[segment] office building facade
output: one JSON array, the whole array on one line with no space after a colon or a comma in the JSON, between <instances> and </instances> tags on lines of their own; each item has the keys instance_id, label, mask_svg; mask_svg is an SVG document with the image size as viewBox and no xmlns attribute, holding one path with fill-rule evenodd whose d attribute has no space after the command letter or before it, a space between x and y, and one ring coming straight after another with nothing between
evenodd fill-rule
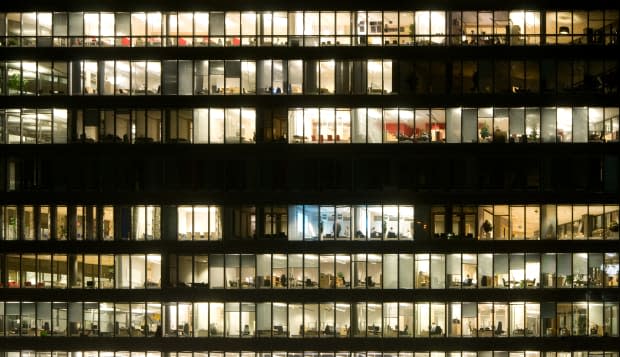
<instances>
[{"instance_id":1,"label":"office building facade","mask_svg":"<svg viewBox=\"0 0 620 357\"><path fill-rule=\"evenodd\" d=\"M619 141L618 50L619 6L608 1L511 3L483 1L294 2L116 1L38 1L0 4L0 357L619 357L619 346Z\"/></svg>"}]
</instances>

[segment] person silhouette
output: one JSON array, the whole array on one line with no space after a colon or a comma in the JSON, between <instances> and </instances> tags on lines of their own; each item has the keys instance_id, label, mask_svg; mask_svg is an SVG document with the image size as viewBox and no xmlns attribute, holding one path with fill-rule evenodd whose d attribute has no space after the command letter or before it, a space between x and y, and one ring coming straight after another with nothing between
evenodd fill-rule
<instances>
[{"instance_id":1,"label":"person silhouette","mask_svg":"<svg viewBox=\"0 0 620 357\"><path fill-rule=\"evenodd\" d=\"M473 87L472 88L472 92L478 92L479 90L479 74L478 70L475 70L472 75L472 83Z\"/></svg>"},{"instance_id":2,"label":"person silhouette","mask_svg":"<svg viewBox=\"0 0 620 357\"><path fill-rule=\"evenodd\" d=\"M500 335L504 332L502 328L502 321L499 321L496 329L494 334L496 335Z\"/></svg>"}]
</instances>

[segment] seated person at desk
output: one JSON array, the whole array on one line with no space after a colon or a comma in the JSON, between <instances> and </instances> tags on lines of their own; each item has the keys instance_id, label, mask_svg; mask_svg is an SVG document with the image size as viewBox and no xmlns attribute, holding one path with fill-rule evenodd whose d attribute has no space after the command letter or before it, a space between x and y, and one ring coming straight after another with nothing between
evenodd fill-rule
<instances>
[{"instance_id":1,"label":"seated person at desk","mask_svg":"<svg viewBox=\"0 0 620 357\"><path fill-rule=\"evenodd\" d=\"M40 332L40 336L49 336L51 332L50 331L50 327L49 322L45 322L41 331Z\"/></svg>"},{"instance_id":2,"label":"seated person at desk","mask_svg":"<svg viewBox=\"0 0 620 357\"><path fill-rule=\"evenodd\" d=\"M190 336L190 327L188 323L184 323L181 327L182 336Z\"/></svg>"},{"instance_id":3,"label":"seated person at desk","mask_svg":"<svg viewBox=\"0 0 620 357\"><path fill-rule=\"evenodd\" d=\"M465 279L463 281L462 285L465 286L472 286L472 283L473 281L469 274L467 274Z\"/></svg>"},{"instance_id":4,"label":"seated person at desk","mask_svg":"<svg viewBox=\"0 0 620 357\"><path fill-rule=\"evenodd\" d=\"M442 335L443 332L441 327L440 326L433 323L431 327L429 332L431 336L438 336Z\"/></svg>"},{"instance_id":5,"label":"seated person at desk","mask_svg":"<svg viewBox=\"0 0 620 357\"><path fill-rule=\"evenodd\" d=\"M284 335L284 330L282 325L274 325L273 328L273 335L276 336L280 336Z\"/></svg>"},{"instance_id":6,"label":"seated person at desk","mask_svg":"<svg viewBox=\"0 0 620 357\"><path fill-rule=\"evenodd\" d=\"M372 326L368 326L367 330L367 334L370 335L379 335L381 331L380 332L380 327L373 324Z\"/></svg>"},{"instance_id":7,"label":"seated person at desk","mask_svg":"<svg viewBox=\"0 0 620 357\"><path fill-rule=\"evenodd\" d=\"M428 275L427 273L423 271L419 271L418 274L417 278L417 282L420 287L424 287L428 286L429 281L428 280Z\"/></svg>"},{"instance_id":8,"label":"seated person at desk","mask_svg":"<svg viewBox=\"0 0 620 357\"><path fill-rule=\"evenodd\" d=\"M404 330L398 332L399 335L401 336L405 336L409 334L409 330L407 329L409 329L408 325L405 325Z\"/></svg>"},{"instance_id":9,"label":"seated person at desk","mask_svg":"<svg viewBox=\"0 0 620 357\"><path fill-rule=\"evenodd\" d=\"M377 232L375 227L372 227L370 237L373 238L380 238L382 237L382 233L381 232Z\"/></svg>"},{"instance_id":10,"label":"seated person at desk","mask_svg":"<svg viewBox=\"0 0 620 357\"><path fill-rule=\"evenodd\" d=\"M333 335L334 333L334 332L331 327L330 325L326 325L323 332L324 335Z\"/></svg>"}]
</instances>

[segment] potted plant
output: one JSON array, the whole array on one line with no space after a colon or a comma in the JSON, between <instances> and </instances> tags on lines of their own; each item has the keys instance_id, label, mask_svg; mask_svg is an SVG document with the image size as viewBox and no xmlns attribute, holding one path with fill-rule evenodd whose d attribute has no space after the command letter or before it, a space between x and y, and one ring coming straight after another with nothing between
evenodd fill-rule
<instances>
[{"instance_id":1,"label":"potted plant","mask_svg":"<svg viewBox=\"0 0 620 357\"><path fill-rule=\"evenodd\" d=\"M413 23L409 25L409 35L411 39L411 44L415 43L415 23Z\"/></svg>"},{"instance_id":2,"label":"potted plant","mask_svg":"<svg viewBox=\"0 0 620 357\"><path fill-rule=\"evenodd\" d=\"M490 133L488 125L484 124L480 130L480 137L485 141L490 137Z\"/></svg>"},{"instance_id":3,"label":"potted plant","mask_svg":"<svg viewBox=\"0 0 620 357\"><path fill-rule=\"evenodd\" d=\"M19 75L15 73L11 74L13 75L10 75L7 81L7 85L9 92L9 94L12 94L19 93L21 89L20 87L21 85L21 80Z\"/></svg>"},{"instance_id":4,"label":"potted plant","mask_svg":"<svg viewBox=\"0 0 620 357\"><path fill-rule=\"evenodd\" d=\"M493 227L489 220L485 220L482 225L481 227L487 238L489 237L491 230L492 232Z\"/></svg>"}]
</instances>

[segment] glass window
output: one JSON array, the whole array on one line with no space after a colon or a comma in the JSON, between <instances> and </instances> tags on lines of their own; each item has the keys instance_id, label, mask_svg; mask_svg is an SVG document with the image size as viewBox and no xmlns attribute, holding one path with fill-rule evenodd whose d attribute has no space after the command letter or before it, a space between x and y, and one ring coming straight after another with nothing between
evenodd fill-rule
<instances>
[{"instance_id":1,"label":"glass window","mask_svg":"<svg viewBox=\"0 0 620 357\"><path fill-rule=\"evenodd\" d=\"M335 328L335 303L323 303L319 305L319 318L320 324L319 328L317 332L320 337L334 337L337 332Z\"/></svg>"},{"instance_id":2,"label":"glass window","mask_svg":"<svg viewBox=\"0 0 620 357\"><path fill-rule=\"evenodd\" d=\"M589 331L587 325L587 311L588 313L587 306L588 304L584 302L577 303L572 303L572 336L587 336Z\"/></svg>"},{"instance_id":3,"label":"glass window","mask_svg":"<svg viewBox=\"0 0 620 357\"><path fill-rule=\"evenodd\" d=\"M335 12L324 12L326 11L320 13L320 36L321 34L320 41L321 45L325 46L334 45L335 41L334 35L335 35Z\"/></svg>"},{"instance_id":4,"label":"glass window","mask_svg":"<svg viewBox=\"0 0 620 357\"><path fill-rule=\"evenodd\" d=\"M541 255L541 286L544 288L551 288L555 287L556 281L556 255L553 253L546 253Z\"/></svg>"},{"instance_id":5,"label":"glass window","mask_svg":"<svg viewBox=\"0 0 620 357\"><path fill-rule=\"evenodd\" d=\"M240 262L239 258L240 258L238 254L226 254L225 258L226 260L226 267L225 271L226 277L225 276L226 282L226 287L229 288L238 289L240 286Z\"/></svg>"},{"instance_id":6,"label":"glass window","mask_svg":"<svg viewBox=\"0 0 620 357\"><path fill-rule=\"evenodd\" d=\"M53 277L52 286L55 288L67 288L67 255L61 254L54 254L53 257L52 267ZM10 279L9 281L9 287L10 285ZM9 272L10 275L10 269Z\"/></svg>"},{"instance_id":7,"label":"glass window","mask_svg":"<svg viewBox=\"0 0 620 357\"><path fill-rule=\"evenodd\" d=\"M336 287L336 283L337 278L334 274L335 260L333 255L321 255L319 258L319 267L320 271L318 288L323 288L330 289ZM340 281L340 286L342 286L342 281Z\"/></svg>"},{"instance_id":8,"label":"glass window","mask_svg":"<svg viewBox=\"0 0 620 357\"><path fill-rule=\"evenodd\" d=\"M319 131L320 132L319 139L319 143L334 143L335 139L335 113L333 109L329 108L320 108L319 111L320 118Z\"/></svg>"},{"instance_id":9,"label":"glass window","mask_svg":"<svg viewBox=\"0 0 620 357\"><path fill-rule=\"evenodd\" d=\"M85 302L83 306L84 320L84 334L91 335L112 336L112 332L114 307L112 303L102 303L100 304L92 302Z\"/></svg>"},{"instance_id":10,"label":"glass window","mask_svg":"<svg viewBox=\"0 0 620 357\"><path fill-rule=\"evenodd\" d=\"M415 280L416 288L430 288L430 266L429 262L430 258L428 254L415 254L415 268L416 276Z\"/></svg>"},{"instance_id":11,"label":"glass window","mask_svg":"<svg viewBox=\"0 0 620 357\"><path fill-rule=\"evenodd\" d=\"M208 287L209 282L209 278L208 261L208 255L198 255L194 256L193 267L193 281L192 286L197 287ZM190 257L185 257L186 261L186 264L191 264L191 260ZM180 256L179 260L184 256ZM187 272L185 276L187 277ZM179 268L179 272L181 271Z\"/></svg>"},{"instance_id":12,"label":"glass window","mask_svg":"<svg viewBox=\"0 0 620 357\"><path fill-rule=\"evenodd\" d=\"M414 115L412 109L402 109L402 107L399 111L398 136L398 141L401 143L413 143L415 138L414 133L415 129L414 122ZM460 136L456 142L460 141ZM460 128L460 124L458 127Z\"/></svg>"},{"instance_id":13,"label":"glass window","mask_svg":"<svg viewBox=\"0 0 620 357\"><path fill-rule=\"evenodd\" d=\"M209 35L210 18L209 13L205 12L197 12L193 14L194 30L194 46L205 46L209 45L210 38L208 37ZM180 39L179 41L179 45L192 45L189 42L184 44ZM188 23L187 32L191 31ZM188 18L189 21L189 15Z\"/></svg>"},{"instance_id":14,"label":"glass window","mask_svg":"<svg viewBox=\"0 0 620 357\"><path fill-rule=\"evenodd\" d=\"M146 275L145 288L157 288L161 287L161 256L157 254L148 254L146 257Z\"/></svg>"},{"instance_id":15,"label":"glass window","mask_svg":"<svg viewBox=\"0 0 620 357\"><path fill-rule=\"evenodd\" d=\"M367 113L365 108L356 108L351 111L352 127L352 143L365 143L367 140Z\"/></svg>"},{"instance_id":16,"label":"glass window","mask_svg":"<svg viewBox=\"0 0 620 357\"><path fill-rule=\"evenodd\" d=\"M335 314L336 318L335 329L336 337L346 337L350 336L350 322L351 306L346 303L336 303Z\"/></svg>"},{"instance_id":17,"label":"glass window","mask_svg":"<svg viewBox=\"0 0 620 357\"><path fill-rule=\"evenodd\" d=\"M383 334L382 325L382 305L375 303L367 303L366 306L366 326L365 335L368 337L379 337ZM364 335L364 333L361 334Z\"/></svg>"},{"instance_id":18,"label":"glass window","mask_svg":"<svg viewBox=\"0 0 620 357\"><path fill-rule=\"evenodd\" d=\"M289 336L289 332L287 314L287 305L284 303L273 303L273 337L285 337Z\"/></svg>"},{"instance_id":19,"label":"glass window","mask_svg":"<svg viewBox=\"0 0 620 357\"><path fill-rule=\"evenodd\" d=\"M461 254L450 254L446 256L446 277L447 287L452 288L459 288L462 286L463 280L461 273Z\"/></svg>"},{"instance_id":20,"label":"glass window","mask_svg":"<svg viewBox=\"0 0 620 357\"><path fill-rule=\"evenodd\" d=\"M604 260L605 258L604 266L605 286L618 286L618 273L619 263L618 254L614 253L605 253Z\"/></svg>"},{"instance_id":21,"label":"glass window","mask_svg":"<svg viewBox=\"0 0 620 357\"><path fill-rule=\"evenodd\" d=\"M319 304L309 304L305 303L303 307L303 324L300 328L300 333L305 337L319 337L319 321L318 316L319 308Z\"/></svg>"},{"instance_id":22,"label":"glass window","mask_svg":"<svg viewBox=\"0 0 620 357\"><path fill-rule=\"evenodd\" d=\"M161 209L157 206L133 206L132 211L133 232L132 234L135 240L157 240L161 239Z\"/></svg>"},{"instance_id":23,"label":"glass window","mask_svg":"<svg viewBox=\"0 0 620 357\"><path fill-rule=\"evenodd\" d=\"M430 123L431 117L431 113L430 115L429 109L416 109L415 114L415 142L431 142L431 129L432 127Z\"/></svg>"},{"instance_id":24,"label":"glass window","mask_svg":"<svg viewBox=\"0 0 620 357\"><path fill-rule=\"evenodd\" d=\"M319 280L319 260L317 255L313 254L304 254L304 265L303 286L306 288L317 288Z\"/></svg>"},{"instance_id":25,"label":"glass window","mask_svg":"<svg viewBox=\"0 0 620 357\"><path fill-rule=\"evenodd\" d=\"M446 287L445 274L445 256L442 254L431 254L430 258L431 280L431 288L436 289L443 289Z\"/></svg>"},{"instance_id":26,"label":"glass window","mask_svg":"<svg viewBox=\"0 0 620 357\"><path fill-rule=\"evenodd\" d=\"M241 42L240 37L241 32L240 13L238 12L227 12L225 15L225 26L226 40L225 42L226 46L240 46Z\"/></svg>"},{"instance_id":27,"label":"glass window","mask_svg":"<svg viewBox=\"0 0 620 357\"><path fill-rule=\"evenodd\" d=\"M271 303L258 302L260 303L256 303L256 328L255 332L258 337L271 337L273 331L275 337L275 327L271 324L272 316L272 307Z\"/></svg>"},{"instance_id":28,"label":"glass window","mask_svg":"<svg viewBox=\"0 0 620 357\"><path fill-rule=\"evenodd\" d=\"M367 254L354 254L353 257L353 263L352 267L353 275L353 287L359 288L362 287L366 287L367 277Z\"/></svg>"},{"instance_id":29,"label":"glass window","mask_svg":"<svg viewBox=\"0 0 620 357\"><path fill-rule=\"evenodd\" d=\"M383 279L383 287L386 289L394 289L398 287L398 276L399 278L398 269L398 254L383 254L383 265L382 270L384 274L382 277Z\"/></svg>"},{"instance_id":30,"label":"glass window","mask_svg":"<svg viewBox=\"0 0 620 357\"><path fill-rule=\"evenodd\" d=\"M209 336L216 336L220 337L224 336L224 323L225 319L224 308L224 303L215 303L211 302L213 303L209 303Z\"/></svg>"},{"instance_id":31,"label":"glass window","mask_svg":"<svg viewBox=\"0 0 620 357\"><path fill-rule=\"evenodd\" d=\"M351 257L348 255L336 255L335 264L336 278L335 283L337 288L351 288Z\"/></svg>"},{"instance_id":32,"label":"glass window","mask_svg":"<svg viewBox=\"0 0 620 357\"><path fill-rule=\"evenodd\" d=\"M225 128L226 118L224 109L213 109L213 108L209 110L209 123L210 143L225 143Z\"/></svg>"},{"instance_id":33,"label":"glass window","mask_svg":"<svg viewBox=\"0 0 620 357\"><path fill-rule=\"evenodd\" d=\"M477 283L477 262L475 254L462 254L462 287L468 288L469 287L475 287Z\"/></svg>"},{"instance_id":34,"label":"glass window","mask_svg":"<svg viewBox=\"0 0 620 357\"><path fill-rule=\"evenodd\" d=\"M525 279L523 287L528 288L534 288L540 286L540 255L533 253L526 253L525 256Z\"/></svg>"},{"instance_id":35,"label":"glass window","mask_svg":"<svg viewBox=\"0 0 620 357\"><path fill-rule=\"evenodd\" d=\"M494 286L493 269L493 254L478 254L478 270L477 274L479 283L478 286L480 288L489 288Z\"/></svg>"},{"instance_id":36,"label":"glass window","mask_svg":"<svg viewBox=\"0 0 620 357\"><path fill-rule=\"evenodd\" d=\"M461 312L462 320L462 332L463 336L475 337L478 336L478 323L477 314L478 304L471 302L466 302L462 304Z\"/></svg>"},{"instance_id":37,"label":"glass window","mask_svg":"<svg viewBox=\"0 0 620 357\"><path fill-rule=\"evenodd\" d=\"M113 20L109 15L103 16L102 13L102 18L105 22L103 26L107 27L103 31L115 31L113 33L109 32L109 36L115 36L115 46L128 47L131 45L131 33L130 29L131 21L131 17L130 13L115 13ZM107 38L106 42L110 40Z\"/></svg>"},{"instance_id":38,"label":"glass window","mask_svg":"<svg viewBox=\"0 0 620 357\"><path fill-rule=\"evenodd\" d=\"M319 211L318 206L306 205L303 212L303 228L304 226L303 234L304 240L319 240L319 237L321 237L325 230L325 228L319 220L319 216L318 215Z\"/></svg>"},{"instance_id":39,"label":"glass window","mask_svg":"<svg viewBox=\"0 0 620 357\"><path fill-rule=\"evenodd\" d=\"M573 282L572 265L572 255L569 253L557 253L557 261L556 270L557 272L556 287L563 288L572 287Z\"/></svg>"},{"instance_id":40,"label":"glass window","mask_svg":"<svg viewBox=\"0 0 620 357\"><path fill-rule=\"evenodd\" d=\"M236 302L233 303L228 301L225 305L225 319L224 323L226 327L226 332L225 337L240 337L240 304Z\"/></svg>"},{"instance_id":41,"label":"glass window","mask_svg":"<svg viewBox=\"0 0 620 357\"><path fill-rule=\"evenodd\" d=\"M288 272L287 271L287 255L283 254L274 254L273 256L272 267L271 286L275 288L284 288L288 286L287 277Z\"/></svg>"},{"instance_id":42,"label":"glass window","mask_svg":"<svg viewBox=\"0 0 620 357\"><path fill-rule=\"evenodd\" d=\"M303 278L303 254L289 254L288 257L288 274L285 278L286 282L282 281L282 285L286 284L290 288L300 288L304 287L305 280Z\"/></svg>"},{"instance_id":43,"label":"glass window","mask_svg":"<svg viewBox=\"0 0 620 357\"><path fill-rule=\"evenodd\" d=\"M398 111L395 109L384 109L383 114L383 120L384 124L383 131L383 142L387 143L390 142L398 142L398 133L400 129L398 118Z\"/></svg>"},{"instance_id":44,"label":"glass window","mask_svg":"<svg viewBox=\"0 0 620 357\"><path fill-rule=\"evenodd\" d=\"M147 18L147 14L143 13L131 13L131 26L132 42L132 46L137 47L143 47L147 45L147 40L145 36L146 34Z\"/></svg>"},{"instance_id":45,"label":"glass window","mask_svg":"<svg viewBox=\"0 0 620 357\"><path fill-rule=\"evenodd\" d=\"M228 284L225 284L224 271L225 273L224 260L224 255L220 254L211 254L208 261L209 267L208 278L209 276L209 288L223 288Z\"/></svg>"},{"instance_id":46,"label":"glass window","mask_svg":"<svg viewBox=\"0 0 620 357\"><path fill-rule=\"evenodd\" d=\"M340 228L336 226L335 215L335 211L333 206L320 206L320 225L323 229L320 239L323 240L331 240L335 239L336 235L336 231L340 231L341 227Z\"/></svg>"},{"instance_id":47,"label":"glass window","mask_svg":"<svg viewBox=\"0 0 620 357\"><path fill-rule=\"evenodd\" d=\"M493 273L494 271L493 285L497 288L509 288L510 286L509 274L508 259L508 254L493 254Z\"/></svg>"},{"instance_id":48,"label":"glass window","mask_svg":"<svg viewBox=\"0 0 620 357\"><path fill-rule=\"evenodd\" d=\"M175 267L177 272L178 276L174 276L175 274L171 271L171 283L175 286L187 287L192 286L193 279L192 274L192 266L193 268L192 256L184 256L182 255L178 256L178 262L176 254L169 257L171 267Z\"/></svg>"},{"instance_id":49,"label":"glass window","mask_svg":"<svg viewBox=\"0 0 620 357\"><path fill-rule=\"evenodd\" d=\"M415 324L416 322L415 331L415 337L428 337L430 333L431 327L430 318L431 320L431 313L430 304L426 302L422 303L415 303ZM433 334L437 326L437 322L433 327Z\"/></svg>"},{"instance_id":50,"label":"glass window","mask_svg":"<svg viewBox=\"0 0 620 357\"><path fill-rule=\"evenodd\" d=\"M319 12L303 12L303 23L304 45L307 46L319 46L319 39L317 36L319 33L320 24L319 19Z\"/></svg>"},{"instance_id":51,"label":"glass window","mask_svg":"<svg viewBox=\"0 0 620 357\"><path fill-rule=\"evenodd\" d=\"M178 230L178 240L221 240L221 208L213 206L180 206L177 208Z\"/></svg>"},{"instance_id":52,"label":"glass window","mask_svg":"<svg viewBox=\"0 0 620 357\"><path fill-rule=\"evenodd\" d=\"M84 14L80 12L73 12L69 14L69 26L70 46L83 46L84 24Z\"/></svg>"},{"instance_id":53,"label":"glass window","mask_svg":"<svg viewBox=\"0 0 620 357\"><path fill-rule=\"evenodd\" d=\"M351 34L355 31L354 26L356 25L352 25L350 12L338 11L340 12L336 12L335 18L336 24L335 23L337 36L335 44L338 45L351 45Z\"/></svg>"},{"instance_id":54,"label":"glass window","mask_svg":"<svg viewBox=\"0 0 620 357\"><path fill-rule=\"evenodd\" d=\"M603 309L603 315L605 320L604 325L604 330L603 335L608 336L619 336L618 329L618 320L617 318L619 309L618 308L618 303L614 302L605 302Z\"/></svg>"},{"instance_id":55,"label":"glass window","mask_svg":"<svg viewBox=\"0 0 620 357\"><path fill-rule=\"evenodd\" d=\"M303 337L304 332L305 328L304 323L304 311L303 304L296 304L290 303L292 304L288 304L288 326L290 326L290 337Z\"/></svg>"},{"instance_id":56,"label":"glass window","mask_svg":"<svg viewBox=\"0 0 620 357\"><path fill-rule=\"evenodd\" d=\"M52 269L52 256L45 254L37 254L37 273L36 282L37 280L36 288L52 288L52 276L53 278Z\"/></svg>"}]
</instances>

